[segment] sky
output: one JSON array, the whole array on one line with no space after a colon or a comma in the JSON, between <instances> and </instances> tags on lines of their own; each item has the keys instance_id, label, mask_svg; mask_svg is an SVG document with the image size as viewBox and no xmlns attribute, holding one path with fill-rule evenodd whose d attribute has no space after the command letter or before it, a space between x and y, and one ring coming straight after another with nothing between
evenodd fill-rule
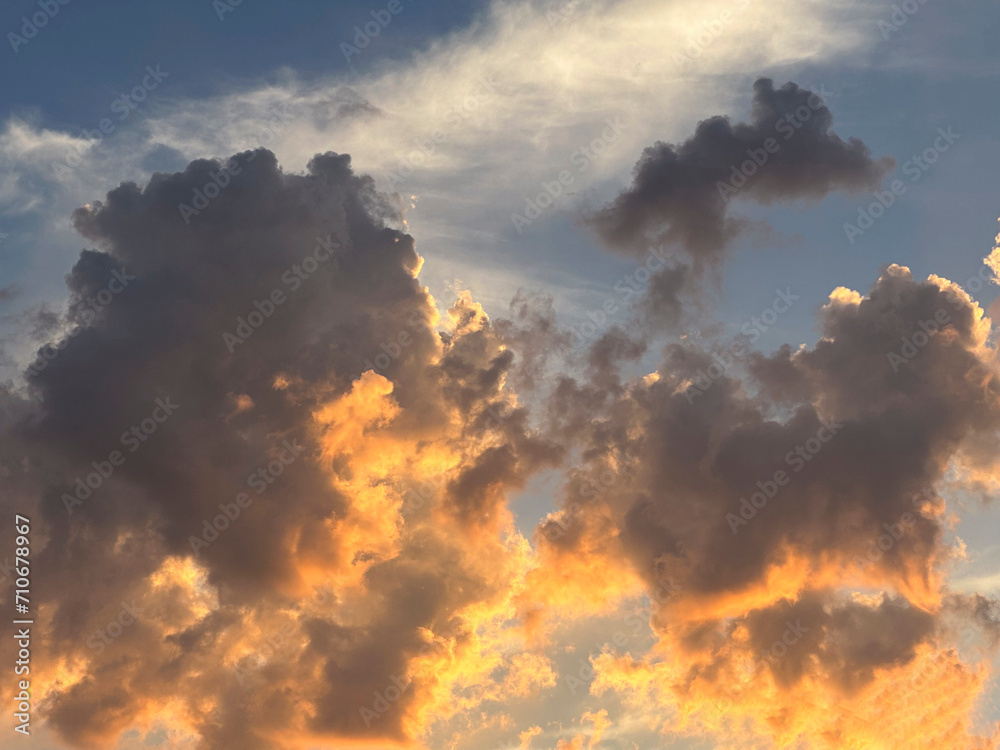
<instances>
[{"instance_id":1,"label":"sky","mask_svg":"<svg viewBox=\"0 0 1000 750\"><path fill-rule=\"evenodd\" d=\"M86 748L503 750L1000 748L1000 552L997 511L1000 386L997 340L1000 204L996 189L1000 7L986 2L819 0L384 0L347 2L10 0L0 8L0 453L2 655L3 747Z\"/></svg>"}]
</instances>

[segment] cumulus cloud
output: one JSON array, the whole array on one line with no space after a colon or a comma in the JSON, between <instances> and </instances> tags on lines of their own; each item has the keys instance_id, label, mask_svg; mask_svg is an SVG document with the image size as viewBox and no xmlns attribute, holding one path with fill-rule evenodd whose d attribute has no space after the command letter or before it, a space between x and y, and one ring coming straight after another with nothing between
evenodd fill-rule
<instances>
[{"instance_id":1,"label":"cumulus cloud","mask_svg":"<svg viewBox=\"0 0 1000 750\"><path fill-rule=\"evenodd\" d=\"M232 156L227 184L216 190L224 162L196 161L177 174L157 174L144 186L127 183L73 214L77 230L91 242L66 278L71 298L51 347L42 347L21 391L4 390L0 465L8 485L3 507L32 517L40 641L34 644L37 662L53 665L32 683L50 726L74 747L105 747L127 728L167 733L172 743L198 736L205 747L293 747L310 737L402 741L420 736L434 721L484 701L524 699L553 680L544 657L505 651L496 645L527 563L525 543L513 531L504 498L540 466L559 460L560 447L533 432L505 380L512 359L480 307L466 293L443 315L417 277L422 261L410 236L385 225L398 217L368 178L354 175L347 155L316 155L305 174L283 174L271 152L260 150ZM467 691L459 704L451 698L455 684ZM14 593L8 581L1 596L9 605Z\"/></svg>"},{"instance_id":2,"label":"cumulus cloud","mask_svg":"<svg viewBox=\"0 0 1000 750\"><path fill-rule=\"evenodd\" d=\"M669 345L657 373L619 388L601 387L593 377L561 384L565 410L586 409L591 417L572 426L580 440L589 492L567 493L562 508L544 521L535 537L542 559L570 559L592 571L621 569L624 556L654 603L650 621L660 645L644 657L608 651L594 657L594 694L617 694L665 733L755 737L760 742L793 742L819 747L890 741L896 730L872 717L899 713L922 748L944 741L957 746L994 746L995 737L976 739L970 712L987 676L981 654L990 654L998 624L993 606L949 592L944 575L956 552L944 542L950 524L943 494L996 472L1000 381L984 312L958 285L936 276L916 282L907 268L889 265L866 295L838 287L820 312L821 337L814 347L753 355L748 383L726 373L693 400L685 392L714 360L692 342ZM596 577L568 578L555 565L534 571L539 591L555 580L564 584L561 599L541 596L535 620L565 618L579 597L602 590ZM934 717L907 707L947 688L957 699ZM958 644L969 637L983 649L978 656L959 656ZM907 693L890 686L917 684Z\"/></svg>"},{"instance_id":3,"label":"cumulus cloud","mask_svg":"<svg viewBox=\"0 0 1000 750\"><path fill-rule=\"evenodd\" d=\"M873 159L864 143L854 137L845 141L830 129L834 118L819 94L789 83L776 90L771 79L761 78L755 82L750 121L733 124L727 116L715 116L699 123L693 136L677 145L659 142L645 149L634 169L633 184L607 206L589 217L589 222L606 242L617 247L644 249L649 242L679 243L697 262L715 259L747 223L729 214L729 200L737 196L766 205L780 200L818 199L835 190L853 191L876 187L895 162L890 158Z\"/></svg>"}]
</instances>

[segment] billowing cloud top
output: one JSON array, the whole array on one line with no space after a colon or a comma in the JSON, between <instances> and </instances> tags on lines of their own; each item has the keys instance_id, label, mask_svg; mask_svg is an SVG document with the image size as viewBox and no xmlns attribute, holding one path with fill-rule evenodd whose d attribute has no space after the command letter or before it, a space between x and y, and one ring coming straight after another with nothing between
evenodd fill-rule
<instances>
[{"instance_id":1,"label":"billowing cloud top","mask_svg":"<svg viewBox=\"0 0 1000 750\"><path fill-rule=\"evenodd\" d=\"M895 162L890 158L873 159L864 143L854 137L845 141L830 129L834 118L819 94L789 83L776 90L771 79L761 78L755 82L750 122L733 124L727 116L715 116L699 123L693 136L677 146L659 142L645 149L634 170L633 184L589 220L604 240L613 246L643 248L650 242L675 242L698 259L715 258L740 229L743 222L729 215L729 201L737 196L765 205L780 200L817 199L836 189L852 191L876 187Z\"/></svg>"},{"instance_id":2,"label":"billowing cloud top","mask_svg":"<svg viewBox=\"0 0 1000 750\"><path fill-rule=\"evenodd\" d=\"M182 174L158 174L143 188L127 183L73 215L78 230L99 248L84 251L67 279L72 295L61 338L43 349L27 373L27 393L4 392L3 468L9 487L3 506L35 518L36 578L46 639L35 647L38 662L61 665L35 682L51 725L73 745L103 747L124 728L168 721L173 742L196 734L208 748L295 746L296 736L402 739L420 734L433 710L451 710L441 694L460 676L492 686L510 678L527 690L547 673L545 662L499 655L486 628L503 619L525 550L496 533L510 524L504 497L533 469L559 459L559 447L533 435L503 381L512 361L475 302L461 298L443 321L416 277L421 262L411 237L384 225L395 213L342 154L317 155L305 175L284 175L269 151L237 153L229 162L194 161ZM121 616L129 625L110 644L106 626ZM398 696L387 708L374 694Z\"/></svg>"}]
</instances>

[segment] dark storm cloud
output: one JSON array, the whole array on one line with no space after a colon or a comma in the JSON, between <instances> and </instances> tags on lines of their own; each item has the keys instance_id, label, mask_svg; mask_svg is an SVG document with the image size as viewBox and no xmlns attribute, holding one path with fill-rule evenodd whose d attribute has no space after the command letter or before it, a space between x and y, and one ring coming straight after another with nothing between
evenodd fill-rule
<instances>
[{"instance_id":1,"label":"dark storm cloud","mask_svg":"<svg viewBox=\"0 0 1000 750\"><path fill-rule=\"evenodd\" d=\"M817 94L790 82L775 90L771 79L761 78L755 82L750 122L733 124L727 116L716 116L699 123L693 136L677 146L661 142L647 148L635 167L633 184L608 205L587 219L608 244L626 251L640 251L650 242L679 243L697 262L716 260L727 244L749 223L729 214L729 200L735 195L764 205L783 200L818 199L835 190L859 190L876 187L894 163L890 158L873 159L864 143L854 137L845 141L831 130L833 116Z\"/></svg>"},{"instance_id":2,"label":"dark storm cloud","mask_svg":"<svg viewBox=\"0 0 1000 750\"><path fill-rule=\"evenodd\" d=\"M220 161L194 161L180 174L155 174L145 187L127 183L73 214L76 229L96 246L83 252L68 277L69 307L45 326L57 353L26 373L27 392L0 392L0 466L7 485L1 505L33 517L35 581L51 638L35 645L39 660L78 659L86 674L50 696L49 724L73 745L106 747L116 734L173 699L188 703L193 717L205 698L217 703L217 711L190 724L209 747L271 747L273 732L403 739L405 715L430 696L434 684L418 679L384 712L374 701L424 653L427 632L459 639L442 649L453 657L466 654L452 623L457 611L501 597L510 580L497 574L511 554L495 534L504 493L562 455L558 447L530 433L525 413L502 388L513 359L477 304L460 299L440 334L433 302L415 276L420 264L412 237L386 224L401 219L367 179L353 174L348 155L318 154L303 175L284 174L269 151L238 153L227 182ZM270 664L250 696L233 671L281 623L279 611L293 623L295 657ZM348 615L340 607L306 615L294 601L319 569L337 578L336 600L365 591ZM406 492L411 476L441 476L446 493L402 519L393 500ZM113 618L125 600L143 611L112 643L87 641ZM88 302L113 280L118 279L98 315ZM437 512L455 517L456 529L433 530ZM181 204L198 206L198 214L182 213ZM385 469L383 450L398 458ZM366 372L374 358L382 374Z\"/></svg>"},{"instance_id":3,"label":"dark storm cloud","mask_svg":"<svg viewBox=\"0 0 1000 750\"><path fill-rule=\"evenodd\" d=\"M315 158L306 177L281 175L272 155L263 151L190 226L184 223L176 206L209 181L216 164L196 161L181 175L156 175L144 190L126 184L109 194L107 204L76 212L76 227L105 250L83 253L68 281L74 295L70 316L75 320L84 308L83 300L101 288L117 267L136 277L99 320L68 341L61 355L28 381L43 405L34 435L54 449L83 461L105 459L122 431L148 416L158 398L170 398L179 410L114 477L144 485L147 477L156 477L139 498L123 493L120 502L151 504L163 516L166 544L180 552L211 509L247 487L244 476L272 460L283 439L302 439L306 404L290 405L273 386L279 373L292 382L338 377L342 387L361 370L368 343L393 336L426 301L408 269L416 263L411 239L376 224L367 211L390 215L366 181L351 175L348 158L331 154ZM341 501L325 487L321 474L301 461L240 522L240 532L226 535L203 554L230 577L281 578L288 573L279 548L264 541L339 506ZM335 238L334 257L310 275L287 273L313 255L320 239ZM222 334L241 335L239 320L264 316L258 309L271 312L243 343L229 346ZM405 355L407 359L432 345L431 333L425 331ZM255 407L232 416L236 396L248 397ZM69 526L61 501L49 506L52 517ZM112 506L116 499L99 497L88 504ZM269 296L277 288L286 298L278 305Z\"/></svg>"}]
</instances>

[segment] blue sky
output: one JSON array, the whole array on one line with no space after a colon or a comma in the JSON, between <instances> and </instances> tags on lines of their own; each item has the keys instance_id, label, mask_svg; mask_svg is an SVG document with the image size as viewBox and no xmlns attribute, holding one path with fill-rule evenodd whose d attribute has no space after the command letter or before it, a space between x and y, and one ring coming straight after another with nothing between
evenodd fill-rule
<instances>
[{"instance_id":1,"label":"blue sky","mask_svg":"<svg viewBox=\"0 0 1000 750\"><path fill-rule=\"evenodd\" d=\"M353 27L372 20L370 14L386 5L308 0L288 5L244 2L227 11L201 0L184 0L174 3L147 3L111 2L89 5L73 1L60 8L38 35L5 60L6 75L0 84L5 112L39 109L46 123L70 129L82 128L101 113L107 99L134 85L133 79L154 59L175 74L173 96L209 97L232 85L246 86L273 77L278 69L288 66L307 76L341 75L404 58L433 39L468 26L482 7L482 2L406 2L406 23L390 23L363 53L347 61L339 46L353 37ZM40 11L37 2L13 1L4 5L0 17L4 35L21 33L24 18Z\"/></svg>"}]
</instances>

